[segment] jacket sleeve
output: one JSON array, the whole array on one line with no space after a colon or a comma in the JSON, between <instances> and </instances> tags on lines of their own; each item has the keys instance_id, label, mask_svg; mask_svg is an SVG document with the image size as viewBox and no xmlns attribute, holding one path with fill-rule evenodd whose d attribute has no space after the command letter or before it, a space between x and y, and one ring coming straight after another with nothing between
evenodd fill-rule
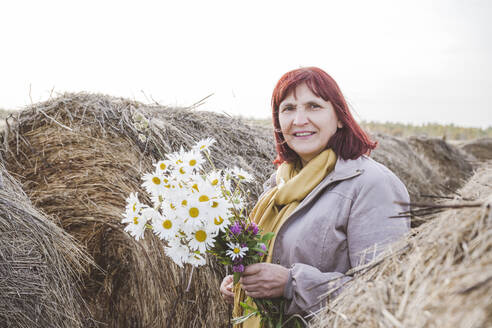
<instances>
[{"instance_id":1,"label":"jacket sleeve","mask_svg":"<svg viewBox=\"0 0 492 328\"><path fill-rule=\"evenodd\" d=\"M409 218L388 218L408 209L406 206L396 205L394 201L409 202L408 192L402 182L391 172L386 172L382 175L367 174L362 181L360 188L352 200L349 216L347 220L346 234L350 263L352 267L367 263L384 250L388 244L398 239L410 229ZM284 290L284 296L287 300L285 310L287 315L298 314L305 315L319 310L331 299L335 298L343 289L343 285L353 278L340 272L322 272L316 267L300 263L294 263L289 271L289 279Z\"/></svg>"}]
</instances>

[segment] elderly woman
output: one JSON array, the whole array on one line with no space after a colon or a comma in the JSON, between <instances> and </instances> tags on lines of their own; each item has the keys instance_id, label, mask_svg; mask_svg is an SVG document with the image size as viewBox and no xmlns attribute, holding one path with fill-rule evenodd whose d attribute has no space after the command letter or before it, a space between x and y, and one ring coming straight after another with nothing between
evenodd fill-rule
<instances>
[{"instance_id":1,"label":"elderly woman","mask_svg":"<svg viewBox=\"0 0 492 328\"><path fill-rule=\"evenodd\" d=\"M252 219L266 232L272 231L276 234L270 245L269 256L266 262L247 266L240 281L241 287L247 296L258 298L272 298L283 297L286 301L285 311L287 315L299 314L305 316L318 310L331 298L335 297L352 277L344 274L353 267L366 263L383 250L386 245L399 238L409 230L409 219L389 218L407 209L394 201L409 202L409 196L403 184L388 168L366 156L376 145L355 121L337 84L328 74L319 68L310 67L293 70L282 76L273 91L272 105L277 155L275 162L278 166L277 171L267 183L267 187L251 214ZM221 285L221 292L226 301L233 302L232 277L227 275ZM257 321L247 320L243 327L258 327Z\"/></svg>"}]
</instances>

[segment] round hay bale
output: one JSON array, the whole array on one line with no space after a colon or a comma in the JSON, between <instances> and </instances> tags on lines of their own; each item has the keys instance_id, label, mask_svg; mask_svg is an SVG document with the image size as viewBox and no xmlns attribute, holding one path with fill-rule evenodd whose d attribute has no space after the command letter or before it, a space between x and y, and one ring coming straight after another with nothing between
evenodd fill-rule
<instances>
[{"instance_id":1,"label":"round hay bale","mask_svg":"<svg viewBox=\"0 0 492 328\"><path fill-rule=\"evenodd\" d=\"M430 139L421 137L399 138L381 134L376 134L375 138L378 142L376 149L372 151L371 157L385 165L389 168L403 181L407 188L413 202L429 201L429 196L443 196L454 193L473 174L473 167L470 163L467 156L464 152L440 139Z\"/></svg>"},{"instance_id":2,"label":"round hay bale","mask_svg":"<svg viewBox=\"0 0 492 328\"><path fill-rule=\"evenodd\" d=\"M483 161L492 160L492 138L480 138L474 140L458 143L458 147L466 152L471 154L479 161Z\"/></svg>"},{"instance_id":3,"label":"round hay bale","mask_svg":"<svg viewBox=\"0 0 492 328\"><path fill-rule=\"evenodd\" d=\"M379 260L354 270L355 278L342 292L339 297L334 300L314 318L311 327L464 327L489 327L492 320L492 209L492 161L478 170L470 180L460 191L463 195L483 203L482 207L447 210L439 214L432 220L411 231L409 235L398 242Z\"/></svg>"},{"instance_id":4,"label":"round hay bale","mask_svg":"<svg viewBox=\"0 0 492 328\"><path fill-rule=\"evenodd\" d=\"M220 297L219 284L225 273L222 267L213 261L195 271L189 290L185 291L190 273L176 266L164 255L162 243L149 232L144 241L137 242L126 233L120 223L126 197L133 191L143 192L140 178L143 173L153 170L152 162L163 158L166 153L177 151L182 145L185 149L204 137L213 137L218 141L212 148L212 154L217 168L236 165L251 172L260 183L250 185L252 204L261 191L261 184L275 168L271 165L274 155L269 138L262 129L248 126L239 121L222 115L185 109L150 106L119 98L81 93L63 95L50 101L34 105L20 113L16 120L12 119L6 132L3 151L9 170L16 173L33 202L40 208L51 215L88 250L101 270L92 269L85 281L83 295L94 317L102 326L117 327L227 327L231 310ZM143 131L147 138L145 142L139 140L140 133L131 116L139 110L150 119L150 129Z\"/></svg>"},{"instance_id":5,"label":"round hay bale","mask_svg":"<svg viewBox=\"0 0 492 328\"><path fill-rule=\"evenodd\" d=\"M48 219L34 208L18 183L8 174L0 160L0 327L65 327L86 327L91 323L87 320L87 315L82 298L77 288L80 284L79 279L90 261L89 257L76 246L73 239L64 231Z\"/></svg>"},{"instance_id":6,"label":"round hay bale","mask_svg":"<svg viewBox=\"0 0 492 328\"><path fill-rule=\"evenodd\" d=\"M435 169L441 181L442 186L450 191L454 191L463 186L468 179L473 175L473 166L469 163L467 154L443 140L438 138L425 138L409 137L408 141L411 147Z\"/></svg>"},{"instance_id":7,"label":"round hay bale","mask_svg":"<svg viewBox=\"0 0 492 328\"><path fill-rule=\"evenodd\" d=\"M375 138L378 142L377 147L371 153L371 157L383 164L393 171L402 181L406 186L412 201L419 201L423 199L422 194L441 194L443 189L439 186L440 178L435 169L424 159L416 153L405 138L399 138L381 134L377 134Z\"/></svg>"}]
</instances>

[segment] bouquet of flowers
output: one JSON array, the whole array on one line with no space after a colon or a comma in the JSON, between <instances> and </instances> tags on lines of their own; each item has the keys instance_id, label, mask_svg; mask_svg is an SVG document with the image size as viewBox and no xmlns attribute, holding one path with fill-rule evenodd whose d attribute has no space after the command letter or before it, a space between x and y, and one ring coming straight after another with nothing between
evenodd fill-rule
<instances>
[{"instance_id":1,"label":"bouquet of flowers","mask_svg":"<svg viewBox=\"0 0 492 328\"><path fill-rule=\"evenodd\" d=\"M273 232L262 235L257 225L249 220L244 197L243 183L251 181L252 175L237 167L222 171L215 169L210 153L210 147L215 141L209 138L200 141L189 151L182 150L167 155L165 159L155 163L155 172L144 174L142 185L150 196L152 207L139 201L138 193L131 193L126 200L126 208L121 221L126 224L125 230L138 240L144 237L145 230L150 229L165 243L165 254L181 267L186 264L196 267L205 265L207 253L215 255L222 264L232 266L235 285L238 281L246 265L260 262L267 253L269 240L273 237ZM206 173L202 166L207 159L213 169ZM252 315L269 316L266 311L248 313L248 317ZM249 310L253 309L243 303L243 307ZM255 300L259 305L263 300Z\"/></svg>"}]
</instances>

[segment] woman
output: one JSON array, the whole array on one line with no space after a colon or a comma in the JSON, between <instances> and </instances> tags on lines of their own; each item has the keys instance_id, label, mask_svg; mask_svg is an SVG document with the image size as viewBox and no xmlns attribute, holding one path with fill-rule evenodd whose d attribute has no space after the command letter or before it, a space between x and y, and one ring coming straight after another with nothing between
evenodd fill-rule
<instances>
[{"instance_id":1,"label":"woman","mask_svg":"<svg viewBox=\"0 0 492 328\"><path fill-rule=\"evenodd\" d=\"M409 220L389 218L408 208L395 204L395 201L408 202L409 197L405 186L389 169L366 156L376 146L355 121L337 84L327 73L318 68L311 67L297 69L286 73L278 82L273 92L272 105L277 155L274 163L280 166L270 180L271 186L263 193L251 214L252 219L266 232L271 231L275 232L275 239L271 242L269 256L266 263L253 264L245 268L240 284L246 295L257 298L283 297L286 302L285 312L289 315L298 314L305 316L317 311L340 292L344 284L352 279L346 272L358 265L366 263L383 250L385 245L399 238L409 230ZM233 302L232 277L227 275L221 285L221 292L226 301ZM247 321L244 326L258 326Z\"/></svg>"}]
</instances>

